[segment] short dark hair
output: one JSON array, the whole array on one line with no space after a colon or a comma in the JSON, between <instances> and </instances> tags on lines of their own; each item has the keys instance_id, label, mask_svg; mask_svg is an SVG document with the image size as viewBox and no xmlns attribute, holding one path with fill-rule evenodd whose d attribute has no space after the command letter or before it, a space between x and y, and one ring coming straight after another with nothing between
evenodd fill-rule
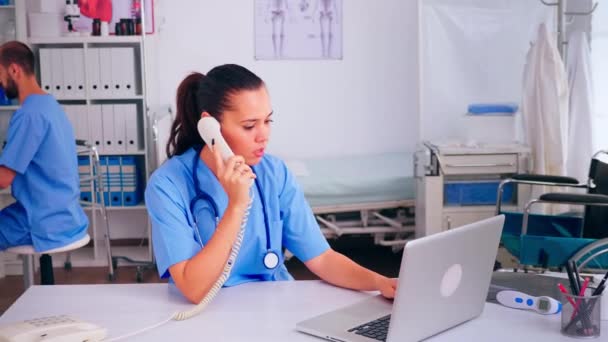
<instances>
[{"instance_id":1,"label":"short dark hair","mask_svg":"<svg viewBox=\"0 0 608 342\"><path fill-rule=\"evenodd\" d=\"M0 46L0 63L3 67L8 68L12 64L16 64L20 66L27 75L33 75L34 73L35 63L34 54L30 48L25 44L21 42L17 41L10 41Z\"/></svg>"}]
</instances>

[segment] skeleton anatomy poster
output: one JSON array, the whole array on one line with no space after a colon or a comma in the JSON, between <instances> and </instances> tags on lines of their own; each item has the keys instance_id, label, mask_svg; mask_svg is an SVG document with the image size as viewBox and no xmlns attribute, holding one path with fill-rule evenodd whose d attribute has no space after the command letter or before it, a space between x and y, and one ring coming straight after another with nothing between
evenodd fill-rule
<instances>
[{"instance_id":1,"label":"skeleton anatomy poster","mask_svg":"<svg viewBox=\"0 0 608 342\"><path fill-rule=\"evenodd\" d=\"M342 59L342 0L255 0L255 57L259 60L298 59Z\"/></svg>"}]
</instances>

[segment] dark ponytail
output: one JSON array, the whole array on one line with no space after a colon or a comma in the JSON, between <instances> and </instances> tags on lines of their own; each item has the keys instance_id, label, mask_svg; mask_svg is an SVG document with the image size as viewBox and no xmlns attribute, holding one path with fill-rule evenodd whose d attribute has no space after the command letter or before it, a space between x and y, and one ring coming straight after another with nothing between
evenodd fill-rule
<instances>
[{"instance_id":1,"label":"dark ponytail","mask_svg":"<svg viewBox=\"0 0 608 342\"><path fill-rule=\"evenodd\" d=\"M206 76L200 73L193 73L187 76L178 86L176 100L176 117L172 125L169 139L166 148L168 158L176 155L180 155L192 147L198 145L203 145L204 143L197 130L197 124L203 112L207 112L221 122L222 114L231 108L230 96L244 90L256 90L264 85L263 81L256 75L242 66L231 64L227 64L213 68Z\"/></svg>"}]
</instances>

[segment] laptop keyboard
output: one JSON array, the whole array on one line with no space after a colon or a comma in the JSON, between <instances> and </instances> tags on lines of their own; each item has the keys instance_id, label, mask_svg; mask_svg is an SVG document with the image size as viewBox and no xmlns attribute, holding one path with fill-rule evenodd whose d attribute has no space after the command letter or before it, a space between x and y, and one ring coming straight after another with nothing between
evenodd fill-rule
<instances>
[{"instance_id":1,"label":"laptop keyboard","mask_svg":"<svg viewBox=\"0 0 608 342\"><path fill-rule=\"evenodd\" d=\"M388 329L391 315L385 316L364 324L358 326L348 330L348 332L352 332L356 334L381 341L385 341L388 333Z\"/></svg>"}]
</instances>

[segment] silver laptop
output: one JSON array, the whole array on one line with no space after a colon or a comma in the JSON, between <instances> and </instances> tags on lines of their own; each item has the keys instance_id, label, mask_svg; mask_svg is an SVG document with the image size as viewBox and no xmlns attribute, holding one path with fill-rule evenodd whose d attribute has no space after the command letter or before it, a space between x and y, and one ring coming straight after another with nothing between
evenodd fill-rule
<instances>
[{"instance_id":1,"label":"silver laptop","mask_svg":"<svg viewBox=\"0 0 608 342\"><path fill-rule=\"evenodd\" d=\"M480 315L483 309L490 283L504 221L504 215L500 215L447 231L416 239L406 244L401 265L396 296L394 301L388 300L379 295L371 297L356 304L297 323L296 330L333 341L363 342L380 341L398 342L417 341L427 338Z\"/></svg>"}]
</instances>

